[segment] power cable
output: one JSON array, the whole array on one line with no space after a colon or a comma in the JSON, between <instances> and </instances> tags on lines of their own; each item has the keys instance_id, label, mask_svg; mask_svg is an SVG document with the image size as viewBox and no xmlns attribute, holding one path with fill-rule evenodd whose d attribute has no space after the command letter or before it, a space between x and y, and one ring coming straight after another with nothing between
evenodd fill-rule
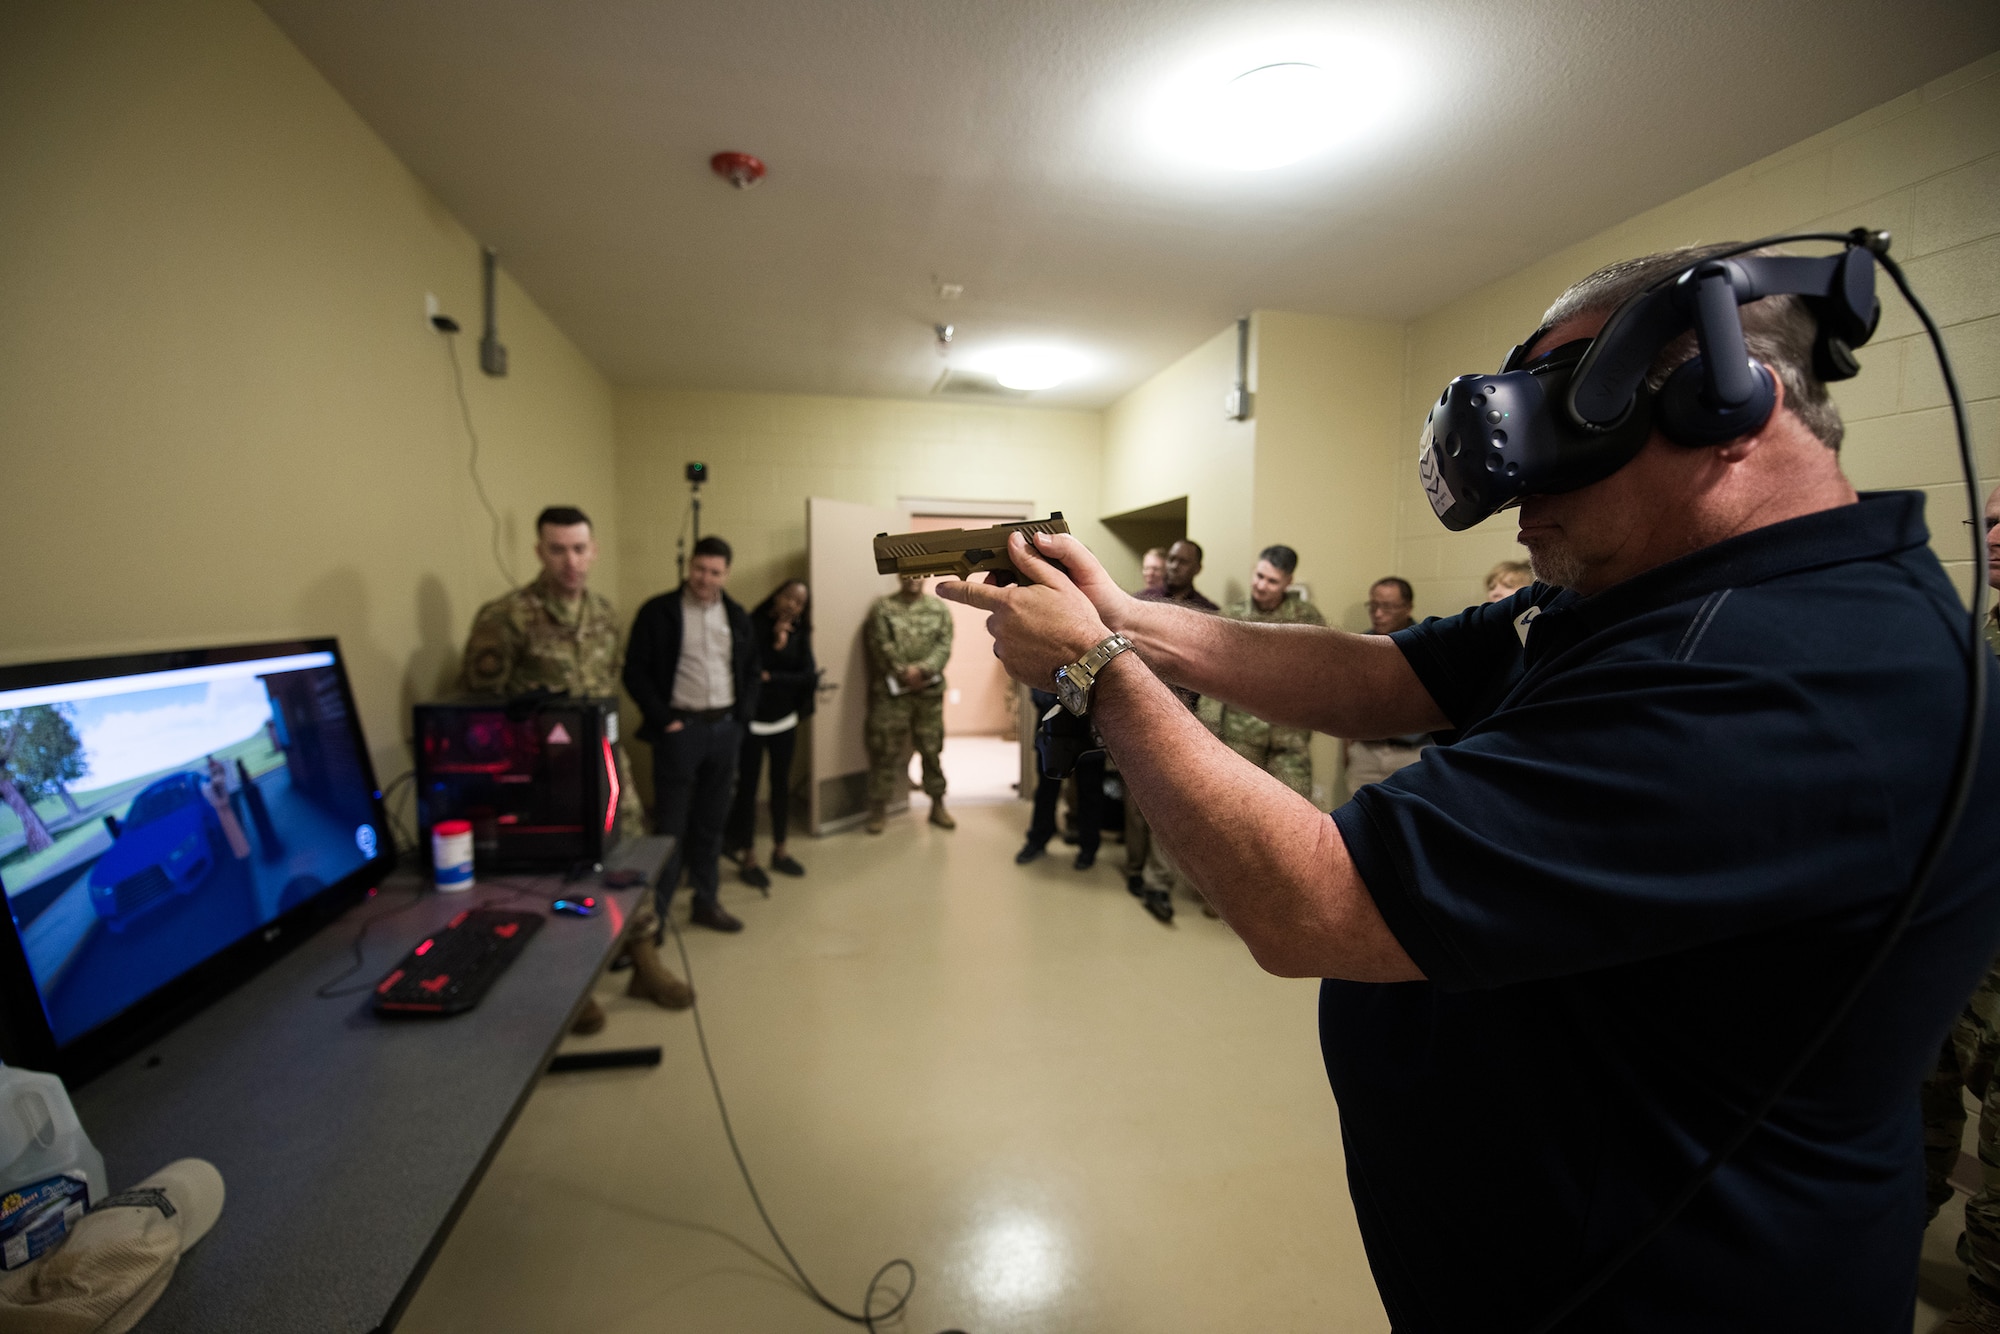
<instances>
[{"instance_id":1,"label":"power cable","mask_svg":"<svg viewBox=\"0 0 2000 1334\"><path fill-rule=\"evenodd\" d=\"M454 389L469 442L468 471L475 491L490 520L490 544L492 557L508 588L517 586L518 581L503 557L501 537L502 522L497 510L489 499L479 472L480 441L474 423L465 391L461 367L456 351L456 330L440 330L446 342L453 375Z\"/></svg>"},{"instance_id":2,"label":"power cable","mask_svg":"<svg viewBox=\"0 0 2000 1334\"><path fill-rule=\"evenodd\" d=\"M848 1311L827 1298L809 1278L780 1233L761 1198L741 1150L711 1056L698 995L691 1007L701 1056L731 1152L747 1190L765 1228L803 1289L819 1306L843 1320L861 1326L875 1334L878 1322L893 1320L904 1312L916 1286L916 1269L910 1261L899 1257L889 1261L879 1268L866 1286L860 1312ZM886 1309L874 1311L875 1298L886 1276L899 1270L908 1274L909 1283ZM679 925L668 915L665 920L672 935L691 991L695 979ZM940 1334L965 1334L961 1330L951 1329Z\"/></svg>"}]
</instances>

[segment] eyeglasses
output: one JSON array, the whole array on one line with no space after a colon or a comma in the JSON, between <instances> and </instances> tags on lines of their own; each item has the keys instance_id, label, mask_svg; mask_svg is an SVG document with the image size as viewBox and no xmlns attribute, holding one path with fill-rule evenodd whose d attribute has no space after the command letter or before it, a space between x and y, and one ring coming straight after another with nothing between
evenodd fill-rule
<instances>
[{"instance_id":1,"label":"eyeglasses","mask_svg":"<svg viewBox=\"0 0 2000 1334\"><path fill-rule=\"evenodd\" d=\"M1983 521L1984 531L1990 534L2000 525L2000 517L1988 516ZM1973 526L1973 520L1968 519L1960 521L1963 526Z\"/></svg>"}]
</instances>

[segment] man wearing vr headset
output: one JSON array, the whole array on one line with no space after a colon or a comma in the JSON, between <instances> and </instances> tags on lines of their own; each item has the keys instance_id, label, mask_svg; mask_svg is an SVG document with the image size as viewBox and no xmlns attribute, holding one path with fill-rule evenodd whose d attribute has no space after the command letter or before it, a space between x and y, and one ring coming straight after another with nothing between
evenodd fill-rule
<instances>
[{"instance_id":1,"label":"man wearing vr headset","mask_svg":"<svg viewBox=\"0 0 2000 1334\"><path fill-rule=\"evenodd\" d=\"M1727 259L1685 250L1611 266L1566 292L1504 374L1453 381L1427 429L1422 478L1441 519L1460 529L1514 502L1539 581L1505 599L1383 636L1230 621L1127 597L1073 536L1013 543L1021 586L944 585L941 595L990 610L999 653L1017 679L1087 696L1094 724L1180 864L1271 973L1320 978L1322 1054L1339 1105L1352 1195L1379 1290L1397 1331L1500 1331L1561 1330L1908 1330L1925 1205L1915 1093L1947 1025L2000 943L1999 731L1989 714L1970 809L1906 931L1772 1111L1677 1216L1670 1204L1770 1092L1855 985L1940 818L1966 713L1965 614L1928 543L1920 494L1857 495L1838 467L1841 424L1823 386L1874 328L1873 267L1853 248L1828 260ZM1426 756L1326 816L1214 740L1172 697L1168 682L1334 736L1439 733ZM1590 1281L1638 1239L1645 1244L1599 1289Z\"/></svg>"}]
</instances>

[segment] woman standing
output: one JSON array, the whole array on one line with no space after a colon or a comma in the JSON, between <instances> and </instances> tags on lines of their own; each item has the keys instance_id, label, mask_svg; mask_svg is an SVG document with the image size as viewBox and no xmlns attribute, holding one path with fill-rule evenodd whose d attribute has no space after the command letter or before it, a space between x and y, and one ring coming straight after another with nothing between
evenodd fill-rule
<instances>
[{"instance_id":1,"label":"woman standing","mask_svg":"<svg viewBox=\"0 0 2000 1334\"><path fill-rule=\"evenodd\" d=\"M800 723L814 711L818 670L810 644L809 588L803 579L786 580L750 613L762 683L754 718L748 725L739 757L737 792L725 832L724 844L738 862L743 881L768 892L770 878L757 863L754 848L755 812L759 774L766 751L770 758L769 804L773 839L771 867L781 873L801 877L806 871L787 851L790 796L790 770Z\"/></svg>"}]
</instances>

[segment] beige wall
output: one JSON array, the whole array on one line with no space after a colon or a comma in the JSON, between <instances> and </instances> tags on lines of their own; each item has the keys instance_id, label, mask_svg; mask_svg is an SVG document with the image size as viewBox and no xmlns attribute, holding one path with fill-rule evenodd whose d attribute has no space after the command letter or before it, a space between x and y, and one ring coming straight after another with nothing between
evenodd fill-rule
<instances>
[{"instance_id":1,"label":"beige wall","mask_svg":"<svg viewBox=\"0 0 2000 1334\"><path fill-rule=\"evenodd\" d=\"M811 495L892 508L902 498L1026 503L1038 514L1060 509L1093 548L1112 544L1099 523L1099 417L1097 413L938 401L907 401L798 395L623 389L616 394L617 480L621 517L615 543L620 562L619 607L628 616L648 597L675 586L676 539L689 496L682 469L689 460L708 463L713 479L703 494L703 531L727 538L735 552L730 591L748 606L760 600L782 578L806 576L806 501Z\"/></svg>"},{"instance_id":2,"label":"beige wall","mask_svg":"<svg viewBox=\"0 0 2000 1334\"><path fill-rule=\"evenodd\" d=\"M1390 500L1400 479L1385 445L1397 434L1401 411L1403 332L1399 325L1266 311L1256 315L1256 384L1252 534L1255 550L1281 541L1301 553L1297 579L1307 584L1330 621L1359 631L1368 628L1365 606L1368 584L1392 571L1395 514Z\"/></svg>"},{"instance_id":3,"label":"beige wall","mask_svg":"<svg viewBox=\"0 0 2000 1334\"><path fill-rule=\"evenodd\" d=\"M1203 547L1205 570L1196 587L1220 604L1244 594L1255 550L1252 523L1255 424L1225 418L1224 399L1234 382L1237 335L1232 325L1128 394L1103 413L1102 514L1115 515L1187 497L1187 535ZM1137 555L1115 540L1099 552L1130 563L1130 571L1113 570L1128 587L1137 587Z\"/></svg>"},{"instance_id":4,"label":"beige wall","mask_svg":"<svg viewBox=\"0 0 2000 1334\"><path fill-rule=\"evenodd\" d=\"M9 660L313 634L341 637L382 780L406 768L407 704L446 682L476 604L503 590L466 469L467 446L443 339L424 324L423 295L431 290L471 329L478 321L478 247L249 0L64 0L6 6L0 35L0 393L9 555L0 651ZM531 570L528 524L541 504L563 500L608 513L614 500L609 386L514 285L502 284L502 330L514 363L506 381L481 376L470 338L460 349L489 492L504 515L514 568Z\"/></svg>"},{"instance_id":5,"label":"beige wall","mask_svg":"<svg viewBox=\"0 0 2000 1334\"><path fill-rule=\"evenodd\" d=\"M1420 613L1444 614L1480 596L1479 578L1497 559L1520 557L1509 515L1462 534L1447 534L1436 522L1415 479L1413 442L1429 403L1452 376L1496 367L1508 348L1536 327L1541 313L1566 284L1613 260L1687 243L1755 237L1785 231L1885 227L1896 236L1892 251L1942 326L1970 411L1987 487L2000 475L2000 54L1996 54L1566 249L1411 324L1403 425L1392 445L1397 477L1398 562L1417 585ZM1862 488L1920 488L1931 494L1930 519L1941 556L1963 584L1968 567L1961 489L1941 382L1919 325L1883 277L1884 320L1875 340L1860 352L1864 373L1834 390L1850 429L1842 460L1851 479Z\"/></svg>"}]
</instances>

